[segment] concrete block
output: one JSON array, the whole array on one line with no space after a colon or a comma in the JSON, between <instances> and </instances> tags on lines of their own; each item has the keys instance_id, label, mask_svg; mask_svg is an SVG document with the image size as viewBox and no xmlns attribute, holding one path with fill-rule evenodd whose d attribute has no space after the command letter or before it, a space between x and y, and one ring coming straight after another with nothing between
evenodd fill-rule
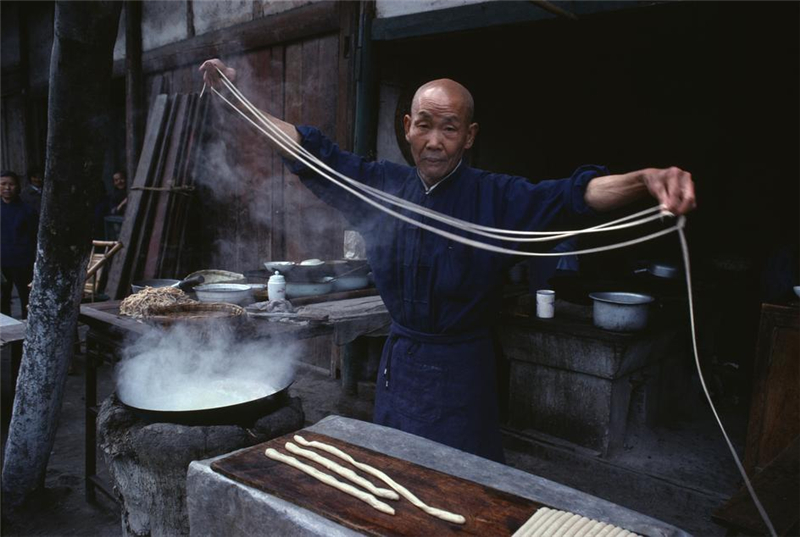
<instances>
[{"instance_id":1,"label":"concrete block","mask_svg":"<svg viewBox=\"0 0 800 537\"><path fill-rule=\"evenodd\" d=\"M670 327L655 327L636 334L616 334L578 324L573 332L568 321L549 329L540 324L535 327L520 325L506 325L502 331L503 353L510 365L509 386L508 425L515 429L554 437L597 452L604 456L623 446L633 388L640 387L635 403L644 414L634 418L645 422L654 420L662 399L659 375L663 369L657 365L669 358L676 330Z\"/></svg>"}]
</instances>

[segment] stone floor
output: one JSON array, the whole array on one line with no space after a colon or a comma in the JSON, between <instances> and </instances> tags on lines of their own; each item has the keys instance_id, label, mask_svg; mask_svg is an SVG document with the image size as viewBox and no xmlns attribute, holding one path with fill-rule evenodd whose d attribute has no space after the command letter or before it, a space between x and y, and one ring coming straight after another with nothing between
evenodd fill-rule
<instances>
[{"instance_id":1,"label":"stone floor","mask_svg":"<svg viewBox=\"0 0 800 537\"><path fill-rule=\"evenodd\" d=\"M737 489L739 481L734 462L711 415L708 405L698 396L693 415L679 416L667 426L652 430L633 432L623 452L605 461L557 443L528 438L508 431L504 439L508 464L515 467L582 490L678 526L690 533L703 536L724 535L725 531L710 520L711 512ZM88 505L84 500L83 477L84 461L84 356L76 355L73 372L69 377L58 431L47 474L47 491L30 512L12 527L3 527L2 535L49 536L73 535L112 536L121 534L116 505L101 497L99 506ZM346 395L341 388L341 381L330 378L328 371L303 364L290 391L302 398L308 425L328 415L335 414L365 420L370 420L374 393L374 382L360 382L358 396ZM744 435L744 410L732 405L719 409L736 446L740 446ZM111 367L103 366L100 370L99 396L109 394L113 384Z\"/></svg>"}]
</instances>

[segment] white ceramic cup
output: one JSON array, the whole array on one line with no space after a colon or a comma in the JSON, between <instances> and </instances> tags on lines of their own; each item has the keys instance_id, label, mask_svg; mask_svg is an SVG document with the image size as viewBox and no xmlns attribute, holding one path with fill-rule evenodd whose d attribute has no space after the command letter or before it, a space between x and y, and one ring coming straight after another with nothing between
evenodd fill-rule
<instances>
[{"instance_id":1,"label":"white ceramic cup","mask_svg":"<svg viewBox=\"0 0 800 537\"><path fill-rule=\"evenodd\" d=\"M536 314L538 318L554 318L554 310L555 292L552 290L538 290L536 293Z\"/></svg>"}]
</instances>

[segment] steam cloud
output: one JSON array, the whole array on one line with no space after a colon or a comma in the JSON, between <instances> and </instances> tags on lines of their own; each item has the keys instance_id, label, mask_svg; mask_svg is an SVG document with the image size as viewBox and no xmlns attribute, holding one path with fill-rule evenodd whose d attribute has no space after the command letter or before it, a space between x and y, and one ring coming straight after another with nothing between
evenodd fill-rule
<instances>
[{"instance_id":1,"label":"steam cloud","mask_svg":"<svg viewBox=\"0 0 800 537\"><path fill-rule=\"evenodd\" d=\"M294 376L294 367L301 348L296 343L270 340L254 341L237 341L235 331L229 326L215 323L213 327L205 325L201 332L197 327L180 324L165 330L153 329L125 348L122 361L115 369L118 396L125 403L141 409L181 411L227 406L264 397L286 387Z\"/></svg>"},{"instance_id":2,"label":"steam cloud","mask_svg":"<svg viewBox=\"0 0 800 537\"><path fill-rule=\"evenodd\" d=\"M290 227L301 225L303 240L302 250L310 253L305 257L322 257L317 252L330 251L330 240L337 240L341 245L342 237L331 238L330 223L316 215L315 207L299 202L297 189L305 191L303 186L288 183L282 188L275 186L284 181L282 163L275 163L279 156L267 138L256 130L212 93L206 97L212 99L212 138L204 144L197 181L203 188L207 197L203 203L212 211L235 208L214 219L221 224L212 243L214 251L209 260L215 268L240 272L262 268L263 262L270 259L265 238L274 225L273 218L277 211L284 211L285 224ZM245 58L228 63L237 70L236 85L258 108L282 117L283 102L272 102L277 93L269 91L275 81L253 78L258 68ZM285 86L285 93L302 93L302 87ZM313 194L302 192L309 198L313 198ZM223 94L230 98L229 94L223 90Z\"/></svg>"}]
</instances>

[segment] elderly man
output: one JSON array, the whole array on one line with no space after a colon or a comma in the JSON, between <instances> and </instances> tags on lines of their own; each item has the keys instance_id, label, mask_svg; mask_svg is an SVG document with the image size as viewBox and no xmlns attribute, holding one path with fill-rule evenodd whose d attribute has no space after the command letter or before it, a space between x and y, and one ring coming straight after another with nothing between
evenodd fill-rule
<instances>
[{"instance_id":1,"label":"elderly man","mask_svg":"<svg viewBox=\"0 0 800 537\"><path fill-rule=\"evenodd\" d=\"M490 334L502 274L519 259L472 248L397 220L371 207L318 176L315 172L285 155L289 167L313 193L342 212L364 235L376 285L394 322L380 361L373 421L440 442L463 450L502 462L503 456L498 420L494 357ZM340 173L420 205L471 222L503 229L540 230L622 206L650 194L669 210L680 215L694 208L694 189L690 174L677 168L641 170L621 175L610 175L604 167L582 166L568 179L533 184L525 179L469 168L463 161L463 153L473 145L479 128L472 120L474 104L470 93L458 82L441 78L421 86L414 96L410 115L404 117L405 134L417 167L410 167L387 162L368 162L356 155L341 150L315 128L292 125L270 117L281 130ZM219 69L232 80L236 72L216 59L204 62L200 68L208 85L219 86Z\"/></svg>"}]
</instances>

